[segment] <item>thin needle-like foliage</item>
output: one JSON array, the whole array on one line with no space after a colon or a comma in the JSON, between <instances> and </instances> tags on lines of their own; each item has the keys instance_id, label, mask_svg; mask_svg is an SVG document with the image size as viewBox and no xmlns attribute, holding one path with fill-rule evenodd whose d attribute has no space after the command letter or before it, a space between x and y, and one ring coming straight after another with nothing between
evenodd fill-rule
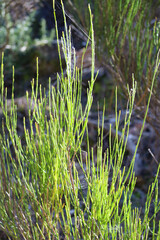
<instances>
[{"instance_id":1,"label":"thin needle-like foliage","mask_svg":"<svg viewBox=\"0 0 160 240\"><path fill-rule=\"evenodd\" d=\"M63 71L60 56L61 75L57 75L57 88L51 85L50 78L48 92L38 84L38 58L37 62L37 74L36 83L32 82L32 93L25 93L28 106L28 119L24 117L23 122L24 137L19 136L17 129L17 109L14 98L14 67L13 73L12 102L10 108L7 103L7 91L4 87L4 77L3 54L2 56L0 85L1 89L0 96L0 106L3 114L2 129L0 136L0 229L5 232L8 237L14 239L87 239L148 239L150 235L155 239L160 239L160 228L155 227L157 214L160 207L158 200L158 181L159 167L154 181L148 191L144 215L141 219L139 208L133 209L131 199L136 183L134 172L134 166L137 147L129 169L122 166L133 109L137 85L133 78L132 90L128 90L129 98L121 139L118 135L120 114L115 106L116 130L114 144L110 129L109 140L109 147L104 155L102 154L104 121L102 121L102 129L97 149L97 157L90 147L87 125L89 113L92 105L93 98L95 55L94 31L91 10L89 6L90 22L90 37L92 41L92 60L91 77L87 93L87 103L83 111L81 100L82 84L80 70L76 66L75 52L71 45L71 32L66 23L66 19L64 18L66 28L61 40L67 68L66 76ZM87 137L88 154L85 160L86 170L82 160L82 143L85 133ZM148 110L154 82L159 67L159 54L155 66L146 114ZM84 175L84 179L87 185L87 194L84 193L78 170L77 162ZM155 194L155 209L153 217L149 218L149 212L152 199ZM138 146L143 130L143 125L137 145ZM59 55L61 54L59 42L58 43ZM58 38L58 30L56 24L57 40ZM54 16L56 21L56 13L54 8ZM117 103L117 89L115 96ZM65 11L61 1L63 12ZM105 113L104 106L103 117Z\"/></svg>"}]
</instances>

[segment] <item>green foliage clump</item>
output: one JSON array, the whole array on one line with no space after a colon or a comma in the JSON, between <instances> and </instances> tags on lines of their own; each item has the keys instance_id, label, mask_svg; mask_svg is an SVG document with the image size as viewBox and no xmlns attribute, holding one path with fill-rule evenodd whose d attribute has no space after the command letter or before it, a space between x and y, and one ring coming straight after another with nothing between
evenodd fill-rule
<instances>
[{"instance_id":1,"label":"green foliage clump","mask_svg":"<svg viewBox=\"0 0 160 240\"><path fill-rule=\"evenodd\" d=\"M122 1L110 0L105 1L101 0L90 1L92 0L82 1L80 5L78 0L68 0L66 4L72 7L72 13L85 29L89 29L89 21L88 13L86 9L87 4L91 3L92 11L94 16L93 21L95 31L96 53L99 60L112 75L115 81L119 83L124 94L128 97L128 94L126 86L128 83L131 87L131 82L133 72L138 85L137 92L138 97L136 102L140 104L146 104L147 98L147 93L152 81L154 65L159 47L159 41L155 40L155 36L153 36L153 29L155 28L158 30L158 24L155 19L155 11L160 1L155 2L140 0L137 1L127 0ZM158 31L156 33L158 37Z\"/></svg>"},{"instance_id":2,"label":"green foliage clump","mask_svg":"<svg viewBox=\"0 0 160 240\"><path fill-rule=\"evenodd\" d=\"M88 155L85 160L86 168L85 170L82 159L81 145L84 135L87 130L88 115L91 108L93 98L92 94L95 81L94 74L95 53L94 42L94 36L91 13L89 8L91 22L90 33L92 41L92 72L87 94L87 103L83 112L81 101L82 75L83 65L81 70L76 69L75 54L71 46L71 36L64 19L66 28L62 38L62 47L66 62L66 75L64 75L61 62L60 47L58 42L61 70L61 76L57 75L57 87L52 87L50 81L48 95L38 84L38 61L37 65L37 72L36 87L32 81L32 90L30 98L27 91L26 96L28 107L29 128L24 117L24 137L23 142L17 131L17 110L14 98L14 67L13 71L13 82L11 108L8 108L7 99L7 92L4 88L4 72L2 55L0 86L1 90L0 104L3 115L2 132L0 136L0 227L10 238L17 239L85 239L149 239L149 235L154 239L160 239L160 225L156 231L156 215L160 207L158 200L158 179L159 167L154 181L149 189L146 202L144 218L140 218L140 209L132 209L131 197L136 183L136 179L133 172L136 150L128 170L122 167L125 150L129 128L136 91L136 84L133 80L133 90L128 92L129 100L121 138L118 137L119 117L116 108L116 133L113 147L111 143L111 130L110 134L110 143L105 156L102 155L103 133L100 137L97 152L96 163L92 152L89 147L89 140L87 141L88 147ZM83 194L83 189L76 165L77 161L84 175L87 185L87 195ZM155 79L160 61L158 56L152 81L151 90L144 122L145 122ZM154 214L150 219L149 211L152 198L155 193ZM58 30L56 25L56 32L58 40ZM141 138L144 124L140 133ZM102 133L104 125L102 121Z\"/></svg>"},{"instance_id":3,"label":"green foliage clump","mask_svg":"<svg viewBox=\"0 0 160 240\"><path fill-rule=\"evenodd\" d=\"M55 37L55 31L53 30L49 33L46 26L46 22L44 18L41 21L40 39L33 39L32 36L32 24L35 18L35 15L36 11L33 11L27 16L23 19L17 19L15 24L13 24L12 19L10 14L6 9L4 4L4 6L1 10L1 17L0 21L1 25L0 30L0 42L2 43L6 43L5 48L9 48L15 51L21 51L23 52L27 50L35 45L47 44L50 45Z\"/></svg>"}]
</instances>

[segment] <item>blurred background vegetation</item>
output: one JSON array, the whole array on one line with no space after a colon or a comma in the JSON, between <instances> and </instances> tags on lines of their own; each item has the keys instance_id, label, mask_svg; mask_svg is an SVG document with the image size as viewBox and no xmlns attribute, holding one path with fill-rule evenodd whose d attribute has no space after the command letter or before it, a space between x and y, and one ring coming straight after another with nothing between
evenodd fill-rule
<instances>
[{"instance_id":1,"label":"blurred background vegetation","mask_svg":"<svg viewBox=\"0 0 160 240\"><path fill-rule=\"evenodd\" d=\"M35 77L36 73L36 57L39 57L41 66L40 72L43 79L41 83L43 82L44 78L48 77L52 71L59 71L54 67L59 64L57 64L57 58L59 57L52 53L51 48L54 43L55 39L55 31L52 24L52 28L48 28L48 23L45 18L41 13L41 9L43 9L43 1L35 0L37 1L30 1L24 2L20 0L13 1L7 0L0 2L0 55L4 51L5 56L4 60L5 68L5 79L6 87L8 87L8 97L10 97L10 90L12 82L12 65L14 65L16 70L15 73L16 85L15 90L16 96L21 96L25 94L25 92L30 86L31 77ZM53 11L50 9L51 13ZM56 63L54 62L56 58ZM49 20L52 22L52 19ZM53 61L49 60L53 59Z\"/></svg>"},{"instance_id":2,"label":"blurred background vegetation","mask_svg":"<svg viewBox=\"0 0 160 240\"><path fill-rule=\"evenodd\" d=\"M79 0L68 0L66 4L70 10L72 8L72 14L81 27L89 31L89 19L87 7L87 3L91 4L93 14L97 56L100 62L112 75L116 83L119 83L124 94L127 96L126 86L132 84L132 74L134 74L134 79L138 82L137 101L138 105L144 105L146 102L146 96L151 83L156 56L158 51L160 42L159 39L159 28L160 6L160 1L153 1L139 0L135 1L131 0L118 1L114 0L106 0L108 1L98 0L93 1L91 0L82 1L81 5Z\"/></svg>"}]
</instances>

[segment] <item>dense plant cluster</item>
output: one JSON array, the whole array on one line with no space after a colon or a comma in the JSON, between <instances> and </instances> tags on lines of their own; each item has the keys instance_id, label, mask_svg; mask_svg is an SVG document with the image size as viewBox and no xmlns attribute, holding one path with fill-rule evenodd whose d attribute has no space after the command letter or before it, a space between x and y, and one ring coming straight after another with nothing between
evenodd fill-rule
<instances>
[{"instance_id":1,"label":"dense plant cluster","mask_svg":"<svg viewBox=\"0 0 160 240\"><path fill-rule=\"evenodd\" d=\"M93 1L90 0L82 1L80 5L78 0L68 0L66 5L72 7L72 13L82 27L89 30L89 19L86 5L90 3L94 17L93 22L95 31L96 53L99 60L110 72L115 80L119 83L125 95L127 96L126 84L132 84L132 72L138 84L137 94L139 96L136 101L140 104L144 104L147 99L147 90L150 86L152 81L154 65L160 44L159 37L159 13L155 11L159 5L159 1L150 1L140 0L136 1L128 0L123 1L109 0L105 1L101 0Z\"/></svg>"},{"instance_id":2,"label":"dense plant cluster","mask_svg":"<svg viewBox=\"0 0 160 240\"><path fill-rule=\"evenodd\" d=\"M153 182L148 190L144 213L141 217L141 210L137 208L132 208L132 196L136 183L136 178L134 172L134 166L137 150L142 134L148 111L154 84L156 79L160 62L158 53L155 59L148 55L154 44L147 42L149 28L146 21L146 29L143 36L139 37L141 25L146 8L142 8L142 1L127 1L123 7L121 0L116 6L116 1L106 1L108 5L103 1L95 1L92 6L95 15L94 19L89 5L89 17L90 21L89 36L86 47L83 52L81 69L76 68L76 54L71 43L71 30L67 27L64 8L61 2L64 16L65 31L62 35L61 42L59 41L57 24L55 25L61 73L57 75L57 85L52 87L50 78L47 91L38 83L39 74L37 58L37 73L36 80L32 79L32 93L26 92L27 116L23 118L23 138L18 133L18 115L16 102L14 98L14 66L13 71L12 96L9 106L7 98L7 91L4 86L4 74L3 53L2 55L0 85L0 113L3 117L0 138L0 230L6 233L8 239L36 239L127 239L160 239L160 225L157 221L157 214L160 209L158 190L158 183L159 165ZM93 24L93 19L95 23L95 38L104 48L106 52L109 46L108 58L112 61L109 66L116 72L120 74L123 51L126 41L130 40L127 53L130 59L133 48L137 47L135 54L136 59L135 74L140 85L139 74L148 76L148 61L151 61L154 70L151 75L149 96L146 102L146 109L140 135L128 169L123 166L123 161L125 153L131 118L135 100L137 84L132 77L132 90L126 85L128 101L123 127L121 127L121 135L119 135L119 127L120 113L117 108L117 88L115 96L115 134L113 140L111 126L109 133L109 146L104 154L102 153L105 106L104 108L101 129L98 125L98 139L96 156L90 147L87 123L93 100L93 89L96 78L95 73L95 48ZM83 110L82 105L82 83L83 59L89 43L91 38L91 53L92 57L91 76L87 91L87 103ZM111 38L107 37L107 28L104 36L98 39L100 35L102 25L98 26L97 20L103 22L106 18L110 22L107 26L110 30ZM147 53L142 59L143 53L139 49L141 38L145 47L148 43ZM86 134L86 143L88 151L83 156L82 145L84 134ZM154 199L154 212L150 218L149 213L152 199ZM42 22L42 38L46 36L45 23ZM62 50L66 65L66 72L62 66ZM128 60L126 71L131 72L131 61ZM122 14L117 23L117 10ZM17 26L13 29L15 37L16 31L20 34ZM25 23L29 32L29 18ZM159 34L155 24L155 38ZM157 48L159 40L154 38ZM138 25L133 21L138 17ZM56 23L56 12L54 8L54 15ZM107 11L101 11L103 6ZM146 65L146 72L142 71ZM119 43L120 49L116 49ZM140 10L144 11L142 15Z\"/></svg>"}]
</instances>

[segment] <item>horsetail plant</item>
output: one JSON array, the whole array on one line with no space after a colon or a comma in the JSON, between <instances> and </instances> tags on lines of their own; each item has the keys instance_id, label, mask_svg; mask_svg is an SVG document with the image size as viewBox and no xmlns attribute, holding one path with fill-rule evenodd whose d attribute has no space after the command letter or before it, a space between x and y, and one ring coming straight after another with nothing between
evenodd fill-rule
<instances>
[{"instance_id":1,"label":"horsetail plant","mask_svg":"<svg viewBox=\"0 0 160 240\"><path fill-rule=\"evenodd\" d=\"M130 169L121 168L127 141L125 137L129 132L129 127L136 91L136 84L133 84L132 91L129 91L129 104L126 112L126 116L121 138L118 137L119 117L116 109L116 134L113 146L110 129L110 143L105 155L102 155L104 121L102 125L101 135L98 143L96 161L95 155L89 146L89 138L87 134L88 155L82 162L82 141L87 130L87 121L93 98L92 93L95 80L94 75L94 55L95 48L91 9L89 9L91 23L90 34L92 41L92 73L87 95L87 103L85 109L82 109L81 98L82 78L80 70L76 66L75 53L71 45L71 34L66 25L62 40L62 47L66 62L67 73L61 67L61 75L57 73L57 87L52 86L49 79L48 92L38 84L38 59L37 63L37 72L36 85L32 80L32 94L26 93L26 97L28 108L28 116L23 118L24 137L19 136L17 128L18 124L17 107L14 98L14 68L13 73L12 102L10 107L7 102L7 90L4 89L3 56L1 66L1 85L0 106L3 114L2 129L0 137L0 229L5 232L9 239L100 239L146 239L151 235L160 239L160 230L155 228L155 217L160 208L157 200L158 188L158 180L159 167L154 182L149 190L147 199L144 219L140 219L140 209L132 209L131 197L136 183L136 179L133 171L135 156L134 154ZM155 188L155 213L153 217L153 231L150 230L149 208ZM77 162L82 170L87 186L87 192L85 195L80 178ZM156 61L155 76L158 70L159 62L159 57ZM61 54L58 38L58 30L56 25L57 38L59 54ZM54 8L54 15L56 20L56 13ZM61 1L63 12L64 12L63 4ZM86 166L84 169L84 161Z\"/></svg>"}]
</instances>

